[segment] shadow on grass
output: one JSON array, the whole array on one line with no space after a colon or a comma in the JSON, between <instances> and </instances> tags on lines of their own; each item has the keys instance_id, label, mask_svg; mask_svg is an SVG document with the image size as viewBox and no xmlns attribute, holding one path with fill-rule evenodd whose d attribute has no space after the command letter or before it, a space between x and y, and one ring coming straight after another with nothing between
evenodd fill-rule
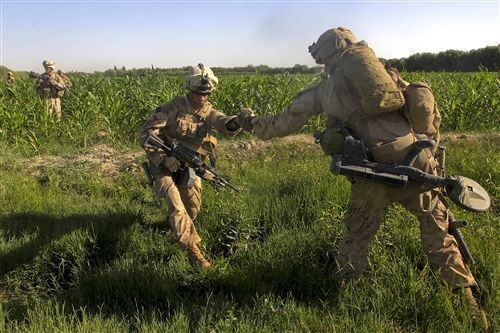
<instances>
[{"instance_id":1,"label":"shadow on grass","mask_svg":"<svg viewBox=\"0 0 500 333\"><path fill-rule=\"evenodd\" d=\"M121 231L139 221L141 217L137 214L127 213L95 214L80 214L57 217L46 214L15 214L0 218L0 229L3 233L5 238L10 239L25 237L32 237L29 241L25 242L9 251L0 254L0 279L10 272L33 261L34 258L52 242L57 241L67 235L77 231L83 231L93 236L94 247L98 249L98 253L94 253L96 261L109 261L116 252L112 250L117 243Z\"/></svg>"},{"instance_id":2,"label":"shadow on grass","mask_svg":"<svg viewBox=\"0 0 500 333\"><path fill-rule=\"evenodd\" d=\"M76 288L66 291L58 297L60 304L64 304L67 309L78 308L85 308L88 313L113 317L125 317L131 319L140 314L142 319L154 318L155 314L161 313L165 321L172 319L174 315L180 312L185 313L188 318L191 331L203 330L204 325L211 324L219 320L223 320L229 311L256 312L266 312L268 308L256 300L265 298L276 299L287 299L306 306L321 307L326 303L333 305L338 302L339 283L332 278L333 261L328 255L320 254L320 247L306 254L309 256L316 256L319 260L313 261L288 260L288 255L283 254L274 261L266 260L262 262L249 259L248 263L244 257L238 258L236 262L225 269L223 263L214 262L214 267L207 272L183 271L173 266L163 270L140 268L84 275ZM303 248L297 250L306 252L312 249ZM297 257L303 256L299 252ZM206 322L208 317L211 323Z\"/></svg>"},{"instance_id":3,"label":"shadow on grass","mask_svg":"<svg viewBox=\"0 0 500 333\"><path fill-rule=\"evenodd\" d=\"M0 219L0 230L12 237L19 237L27 233L37 233L37 237L19 247L0 256L2 278L12 272L17 274L22 265L30 268L29 274L40 274L33 284L42 284L46 279L43 272L47 271L59 281L57 286L48 285L50 291L37 295L54 297L61 309L69 314L76 309L85 309L86 314L130 319L130 325L134 325L134 319L138 313L146 320L160 313L166 322L177 313L182 312L188 317L190 330L197 331L207 324L206 320L214 321L222 320L228 311L268 311L255 300L262 298L275 298L290 299L294 302L321 306L324 302L337 303L338 286L329 273L333 270L333 255L335 251L328 239L299 242L276 250L274 246L265 249L261 256L249 252L214 261L214 267L207 272L198 272L184 267L188 262L137 263L125 268L112 268L109 264L121 255L119 247L120 235L134 223L142 224L140 216L125 213L101 215L74 215L58 218L45 215L20 214ZM3 306L9 313L4 319L15 322L26 320L29 309L33 306L30 302L22 304L14 300ZM47 256L42 256L42 266L32 265L41 252L47 252L46 248L54 248L54 243L62 243L64 238L68 239ZM165 221L143 225L156 232L167 232ZM68 272L61 272L61 262L75 262ZM77 248L79 243L85 249L74 254L70 248ZM92 245L81 235L92 234ZM64 257L52 255L62 249ZM26 276L21 276L20 281L25 281ZM225 259L231 262L227 267ZM257 306L263 309L251 310Z\"/></svg>"}]
</instances>

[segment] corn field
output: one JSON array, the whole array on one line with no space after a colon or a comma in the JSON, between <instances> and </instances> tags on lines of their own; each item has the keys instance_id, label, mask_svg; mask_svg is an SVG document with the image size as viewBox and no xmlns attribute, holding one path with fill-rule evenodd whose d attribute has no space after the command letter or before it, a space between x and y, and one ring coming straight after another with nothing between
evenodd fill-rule
<instances>
[{"instance_id":1,"label":"corn field","mask_svg":"<svg viewBox=\"0 0 500 333\"><path fill-rule=\"evenodd\" d=\"M62 99L63 117L61 123L57 123L47 112L45 105L35 93L33 80L29 79L20 80L13 85L2 84L0 91L0 142L27 145L36 151L48 143L60 142L83 147L98 141L121 145L133 143L137 129L153 110L159 105L168 101L176 95L185 94L182 76L167 76L153 72L143 76L108 77L101 74L74 74L71 78L74 86ZM442 131L497 131L500 112L500 74L485 71L475 73L402 73L409 82L422 81L428 82L434 90L443 119ZM228 114L234 114L244 107L250 107L260 114L278 113L284 110L301 90L321 80L319 75L256 75L247 75L221 76L219 89L211 96L211 102L219 109ZM309 119L308 125L301 131L309 133L322 126L322 118Z\"/></svg>"}]
</instances>

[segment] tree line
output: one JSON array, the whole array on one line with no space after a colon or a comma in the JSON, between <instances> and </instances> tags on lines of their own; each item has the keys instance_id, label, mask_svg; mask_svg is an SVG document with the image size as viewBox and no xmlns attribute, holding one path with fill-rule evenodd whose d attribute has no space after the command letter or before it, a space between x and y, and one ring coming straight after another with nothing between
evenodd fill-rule
<instances>
[{"instance_id":1,"label":"tree line","mask_svg":"<svg viewBox=\"0 0 500 333\"><path fill-rule=\"evenodd\" d=\"M379 58L388 67L395 67L402 71L447 72L475 72L481 70L485 70L493 72L500 71L500 44L496 46L489 46L482 48L468 51L450 50L434 53L427 52L414 54L406 58L392 59ZM297 64L292 67L270 67L266 65L249 65L241 67L211 67L217 75L245 74L253 74L257 73L262 74L319 74L322 70L322 66L311 66ZM188 66L177 68L154 68L152 65L151 68L127 69L124 67L111 69L104 72L105 75L113 76L128 75L145 75L149 72L160 72L166 74L175 75L184 74L191 68Z\"/></svg>"},{"instance_id":2,"label":"tree line","mask_svg":"<svg viewBox=\"0 0 500 333\"><path fill-rule=\"evenodd\" d=\"M453 72L475 72L479 70L486 70L492 72L496 72L500 71L500 44L496 46L489 46L482 48L468 51L450 50L434 53L427 52L414 54L406 58L394 59L379 58L387 67L395 67L402 71L406 71L410 72L417 71L434 72L438 71ZM250 65L239 67L211 67L217 75L260 74L319 74L322 70L322 66L311 66L296 64L292 67L271 67L267 65ZM155 68L153 65L149 68L136 68L128 69L124 66L120 67L115 67L102 72L94 72L97 74L103 74L106 76L142 76L150 74L183 75L191 68L188 66L173 68ZM0 76L4 82L9 69L4 66L0 66ZM28 76L28 72L16 71L15 76L19 78L23 78Z\"/></svg>"},{"instance_id":3,"label":"tree line","mask_svg":"<svg viewBox=\"0 0 500 333\"><path fill-rule=\"evenodd\" d=\"M500 71L500 44L496 46L489 46L482 48L469 51L449 50L436 53L417 53L406 58L383 60L388 67L395 67L400 70L411 71L434 71L457 72L474 72L483 69L490 71Z\"/></svg>"},{"instance_id":4,"label":"tree line","mask_svg":"<svg viewBox=\"0 0 500 333\"><path fill-rule=\"evenodd\" d=\"M218 75L229 75L252 74L283 74L287 73L292 74L317 74L321 72L322 68L318 66L309 67L306 65L297 64L292 67L271 67L267 65L250 65L239 67L209 67ZM136 68L128 69L125 67L117 68L116 66L112 69L107 70L103 73L107 76L119 76L128 75L133 76L137 75L141 76L153 73L160 73L168 75L183 75L191 69L191 66L187 66L176 68L156 68L152 66L149 68Z\"/></svg>"}]
</instances>

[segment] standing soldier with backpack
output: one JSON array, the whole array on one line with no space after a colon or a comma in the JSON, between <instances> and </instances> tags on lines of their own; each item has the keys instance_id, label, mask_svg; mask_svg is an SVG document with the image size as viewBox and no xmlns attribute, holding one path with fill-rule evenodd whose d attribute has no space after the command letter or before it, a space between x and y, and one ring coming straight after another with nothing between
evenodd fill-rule
<instances>
[{"instance_id":1,"label":"standing soldier with backpack","mask_svg":"<svg viewBox=\"0 0 500 333\"><path fill-rule=\"evenodd\" d=\"M45 70L45 72L38 77L36 81L36 88L37 92L40 97L45 99L47 108L50 115L54 115L57 121L60 121L61 115L61 102L60 98L64 93L66 87L63 80L55 71L55 63L50 60L44 60L42 64Z\"/></svg>"},{"instance_id":2,"label":"standing soldier with backpack","mask_svg":"<svg viewBox=\"0 0 500 333\"><path fill-rule=\"evenodd\" d=\"M63 80L66 87L66 91L70 91L68 90L72 87L72 83L69 77L65 72L64 70L60 69L59 69L57 73Z\"/></svg>"},{"instance_id":3,"label":"standing soldier with backpack","mask_svg":"<svg viewBox=\"0 0 500 333\"><path fill-rule=\"evenodd\" d=\"M318 84L302 91L284 113L257 117L249 110L241 111L237 118L244 130L253 131L258 138L266 140L275 137L281 137L294 133L303 127L310 116L326 113L326 129L316 137L325 153L329 155L343 154L344 137L347 132L362 142L372 160L379 163L402 163L417 138L406 116L400 112L405 104L403 92L390 77L382 64L364 41L359 42L349 29L337 28L326 31L308 49L317 64L323 64L327 77ZM488 325L485 313L479 309L470 289L477 285L473 275L464 262L454 237L448 233L448 209L439 194L439 189L429 190L413 180L405 189L371 181L365 178L349 177L352 184L348 209L344 221L347 231L339 246L337 277L350 279L357 276L367 267L369 246L385 216L391 202L398 202L418 218L420 224L421 242L430 263L450 289L462 291L474 312L482 318L484 324ZM430 149L423 149L413 165L428 174L436 174L437 163Z\"/></svg>"}]
</instances>

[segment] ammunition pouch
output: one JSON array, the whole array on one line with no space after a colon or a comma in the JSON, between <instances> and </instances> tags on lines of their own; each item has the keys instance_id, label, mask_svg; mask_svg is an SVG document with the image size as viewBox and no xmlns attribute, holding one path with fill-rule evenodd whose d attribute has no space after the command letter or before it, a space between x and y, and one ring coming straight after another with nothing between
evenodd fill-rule
<instances>
[{"instance_id":1,"label":"ammunition pouch","mask_svg":"<svg viewBox=\"0 0 500 333\"><path fill-rule=\"evenodd\" d=\"M196 173L194 169L190 167L184 167L173 174L173 178L176 185L178 186L190 188L194 186L194 184L196 177Z\"/></svg>"},{"instance_id":2,"label":"ammunition pouch","mask_svg":"<svg viewBox=\"0 0 500 333\"><path fill-rule=\"evenodd\" d=\"M341 130L337 128L328 128L320 132L316 132L314 135L316 143L319 143L322 149L326 155L330 155L343 154L344 150L345 140L344 136Z\"/></svg>"}]
</instances>

